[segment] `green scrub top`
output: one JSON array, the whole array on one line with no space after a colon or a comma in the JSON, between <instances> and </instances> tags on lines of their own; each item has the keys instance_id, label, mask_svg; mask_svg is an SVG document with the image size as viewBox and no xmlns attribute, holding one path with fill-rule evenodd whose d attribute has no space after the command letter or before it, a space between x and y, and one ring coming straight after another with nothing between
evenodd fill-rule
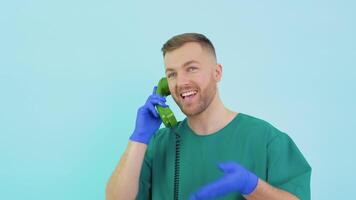
<instances>
[{"instance_id":1,"label":"green scrub top","mask_svg":"<svg viewBox=\"0 0 356 200\"><path fill-rule=\"evenodd\" d=\"M195 133L189 126L186 119L178 123L175 128L178 133L181 137L180 146L180 163L179 190L179 199L186 200L192 193L196 192L199 188L216 180L223 175L216 164L227 161L235 161L254 173L259 177L273 186L289 192L303 200L310 200L310 184L311 168L304 157L290 137L286 134L280 131L267 122L239 112L234 119L223 128L212 134L202 136ZM150 142L147 149L141 171L139 183L139 191L136 199L143 200L149 199L158 200L166 200L173 199L175 151L175 135L170 128L162 128L155 135ZM236 192L218 199L231 200L240 200L244 199L242 195Z\"/></svg>"}]
</instances>

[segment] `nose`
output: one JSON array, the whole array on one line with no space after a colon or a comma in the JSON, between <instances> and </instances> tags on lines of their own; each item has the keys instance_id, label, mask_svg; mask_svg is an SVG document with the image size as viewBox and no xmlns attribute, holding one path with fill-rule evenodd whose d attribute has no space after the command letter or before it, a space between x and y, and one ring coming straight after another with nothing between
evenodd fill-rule
<instances>
[{"instance_id":1,"label":"nose","mask_svg":"<svg viewBox=\"0 0 356 200\"><path fill-rule=\"evenodd\" d=\"M184 86L189 85L189 80L187 76L183 74L179 74L179 75L177 74L176 80L176 84L178 88Z\"/></svg>"}]
</instances>

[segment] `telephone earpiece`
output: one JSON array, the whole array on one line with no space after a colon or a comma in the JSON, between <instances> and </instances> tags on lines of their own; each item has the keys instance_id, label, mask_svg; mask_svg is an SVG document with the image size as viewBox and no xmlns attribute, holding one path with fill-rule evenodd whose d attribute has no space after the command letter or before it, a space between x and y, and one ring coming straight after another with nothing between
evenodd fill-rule
<instances>
[{"instance_id":1,"label":"telephone earpiece","mask_svg":"<svg viewBox=\"0 0 356 200\"><path fill-rule=\"evenodd\" d=\"M172 127L177 124L177 121L172 111L169 107L162 107L158 105L156 105L157 110L162 120L162 121L166 127ZM166 96L165 97L171 94L169 89L167 80L164 76L163 78L161 78L157 86L157 88L156 93L162 96Z\"/></svg>"}]
</instances>

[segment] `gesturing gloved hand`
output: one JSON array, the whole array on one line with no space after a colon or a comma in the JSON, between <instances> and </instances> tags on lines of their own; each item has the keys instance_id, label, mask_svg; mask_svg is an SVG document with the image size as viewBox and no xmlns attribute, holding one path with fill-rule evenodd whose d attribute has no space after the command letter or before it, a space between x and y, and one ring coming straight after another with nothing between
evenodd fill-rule
<instances>
[{"instance_id":1,"label":"gesturing gloved hand","mask_svg":"<svg viewBox=\"0 0 356 200\"><path fill-rule=\"evenodd\" d=\"M163 107L168 107L165 103L166 99L160 95L156 94L157 87L155 86L153 90L153 94L149 96L146 102L143 106L138 109L137 113L135 129L133 133L130 138L130 140L146 144L148 144L151 138L161 125L162 121L158 113L155 108L155 105L159 105Z\"/></svg>"},{"instance_id":2,"label":"gesturing gloved hand","mask_svg":"<svg viewBox=\"0 0 356 200\"><path fill-rule=\"evenodd\" d=\"M237 192L242 193L240 194L246 195L252 193L256 187L258 182L258 177L254 174L235 162L231 161L229 162L221 163L218 165L220 170L224 172L224 176L217 180L199 189L197 192L190 196L190 200L203 200L211 199L224 196L230 193Z\"/></svg>"}]
</instances>

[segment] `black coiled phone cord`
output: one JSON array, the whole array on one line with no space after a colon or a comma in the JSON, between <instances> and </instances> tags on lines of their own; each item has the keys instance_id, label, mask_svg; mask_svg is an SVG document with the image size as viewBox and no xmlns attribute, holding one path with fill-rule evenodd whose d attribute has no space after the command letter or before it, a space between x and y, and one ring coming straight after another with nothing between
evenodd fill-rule
<instances>
[{"instance_id":1,"label":"black coiled phone cord","mask_svg":"<svg viewBox=\"0 0 356 200\"><path fill-rule=\"evenodd\" d=\"M176 139L175 148L175 153L174 176L174 200L179 200L179 187L180 163L180 135L175 131L174 131Z\"/></svg>"}]
</instances>

